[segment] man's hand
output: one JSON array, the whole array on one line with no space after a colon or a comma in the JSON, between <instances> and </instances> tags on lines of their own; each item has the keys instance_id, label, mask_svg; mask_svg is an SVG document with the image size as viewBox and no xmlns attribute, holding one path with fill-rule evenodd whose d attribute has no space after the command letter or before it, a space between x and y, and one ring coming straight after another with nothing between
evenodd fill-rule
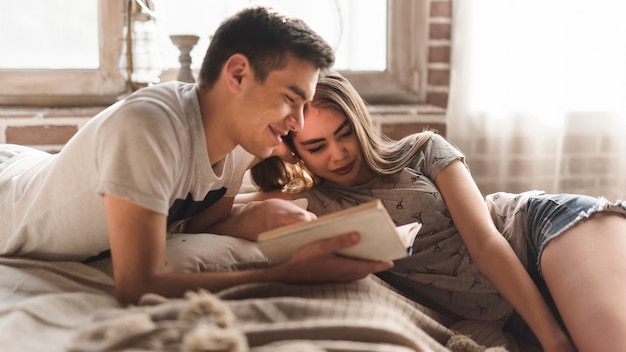
<instances>
[{"instance_id":1,"label":"man's hand","mask_svg":"<svg viewBox=\"0 0 626 352\"><path fill-rule=\"evenodd\" d=\"M380 262L347 258L334 254L338 250L356 245L360 239L358 233L347 233L327 239L314 242L299 249L294 253L290 260L269 270L273 270L277 281L291 283L311 284L318 283L347 282L361 279L372 273L386 270L393 267L393 261Z\"/></svg>"}]
</instances>

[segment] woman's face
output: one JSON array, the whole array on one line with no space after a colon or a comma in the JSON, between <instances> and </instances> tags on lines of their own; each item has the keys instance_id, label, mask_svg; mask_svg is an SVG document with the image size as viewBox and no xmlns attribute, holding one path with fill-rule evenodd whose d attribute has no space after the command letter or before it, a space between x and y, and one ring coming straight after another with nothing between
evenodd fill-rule
<instances>
[{"instance_id":1,"label":"woman's face","mask_svg":"<svg viewBox=\"0 0 626 352\"><path fill-rule=\"evenodd\" d=\"M320 109L310 106L306 111L304 117L304 128L293 136L294 146L299 156L315 175L333 183L343 186L352 186L362 184L370 180L372 176L363 161L357 145L357 140L350 126L347 118L339 111L327 108Z\"/></svg>"}]
</instances>

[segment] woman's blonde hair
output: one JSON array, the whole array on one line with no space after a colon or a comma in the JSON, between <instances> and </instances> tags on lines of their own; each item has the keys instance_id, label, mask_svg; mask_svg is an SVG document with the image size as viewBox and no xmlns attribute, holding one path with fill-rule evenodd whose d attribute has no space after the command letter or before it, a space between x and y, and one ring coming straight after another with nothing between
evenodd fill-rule
<instances>
[{"instance_id":1,"label":"woman's blonde hair","mask_svg":"<svg viewBox=\"0 0 626 352\"><path fill-rule=\"evenodd\" d=\"M430 138L434 132L426 131L408 136L396 141L391 139L385 135L379 133L370 115L365 102L347 79L334 71L328 71L319 78L314 97L305 110L310 106L320 109L333 109L345 115L357 141L357 145L363 160L373 174L380 175L394 174L402 170L413 158L420 149ZM279 157L273 157L264 160L251 169L251 175L254 182L262 191L281 190L292 193L298 193L310 188L323 181L309 170L301 160L295 164L284 162ZM286 142L295 153L291 134L286 138Z\"/></svg>"}]
</instances>

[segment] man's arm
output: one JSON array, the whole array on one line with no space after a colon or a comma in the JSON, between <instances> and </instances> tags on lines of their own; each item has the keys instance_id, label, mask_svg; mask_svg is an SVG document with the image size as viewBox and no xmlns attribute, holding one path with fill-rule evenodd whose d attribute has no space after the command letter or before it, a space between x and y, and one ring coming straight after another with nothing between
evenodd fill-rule
<instances>
[{"instance_id":1,"label":"man's arm","mask_svg":"<svg viewBox=\"0 0 626 352\"><path fill-rule=\"evenodd\" d=\"M229 272L175 273L166 273L162 271L166 239L166 216L147 209L124 199L111 195L105 194L104 199L114 276L116 297L123 303L136 303L144 293L154 293L167 297L180 297L187 291L202 288L215 292L240 284L256 282L315 283L342 282L357 280L371 273L389 269L393 262L375 262L349 259L332 254L337 250L355 245L358 241L358 235L353 233L336 236L328 240L319 241L306 246L297 251L288 262L270 268Z\"/></svg>"}]
</instances>

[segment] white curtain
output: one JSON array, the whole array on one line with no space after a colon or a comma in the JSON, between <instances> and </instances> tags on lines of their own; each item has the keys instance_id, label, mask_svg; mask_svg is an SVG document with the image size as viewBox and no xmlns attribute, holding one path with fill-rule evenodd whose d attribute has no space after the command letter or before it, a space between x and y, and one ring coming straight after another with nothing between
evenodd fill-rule
<instances>
[{"instance_id":1,"label":"white curtain","mask_svg":"<svg viewBox=\"0 0 626 352\"><path fill-rule=\"evenodd\" d=\"M626 1L616 0L453 0L453 16L451 80L448 123L448 137L466 153L470 168L483 193L502 191L516 192L533 189L541 189L551 192L568 192L604 196L610 199L626 199Z\"/></svg>"}]
</instances>

